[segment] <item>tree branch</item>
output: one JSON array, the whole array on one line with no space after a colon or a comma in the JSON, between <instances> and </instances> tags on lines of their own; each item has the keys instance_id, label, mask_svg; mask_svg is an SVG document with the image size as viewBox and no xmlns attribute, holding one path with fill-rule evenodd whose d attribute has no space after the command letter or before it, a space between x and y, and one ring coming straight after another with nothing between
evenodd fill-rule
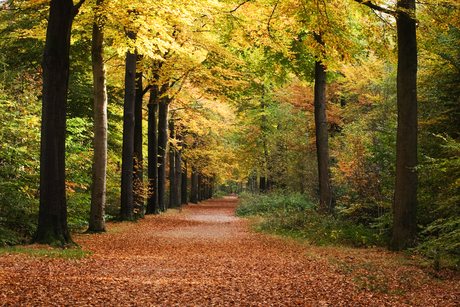
<instances>
[{"instance_id":1,"label":"tree branch","mask_svg":"<svg viewBox=\"0 0 460 307\"><path fill-rule=\"evenodd\" d=\"M80 0L78 3L73 6L72 11L72 16L75 17L77 15L80 8L86 0Z\"/></svg>"},{"instance_id":2,"label":"tree branch","mask_svg":"<svg viewBox=\"0 0 460 307\"><path fill-rule=\"evenodd\" d=\"M235 8L228 12L230 13L230 14L236 11L242 6L247 3L251 1L252 0L247 0L245 1L240 4Z\"/></svg>"},{"instance_id":3,"label":"tree branch","mask_svg":"<svg viewBox=\"0 0 460 307\"><path fill-rule=\"evenodd\" d=\"M394 16L398 15L397 14L396 12L382 7L374 4L369 0L353 0L356 2L364 5L367 6L373 10L375 10L384 13Z\"/></svg>"}]
</instances>

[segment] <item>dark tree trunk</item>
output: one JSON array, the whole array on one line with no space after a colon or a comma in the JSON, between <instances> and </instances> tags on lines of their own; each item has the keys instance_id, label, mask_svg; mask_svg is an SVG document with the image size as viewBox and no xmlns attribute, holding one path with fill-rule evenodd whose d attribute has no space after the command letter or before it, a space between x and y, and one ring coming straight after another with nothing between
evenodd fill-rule
<instances>
[{"instance_id":1,"label":"dark tree trunk","mask_svg":"<svg viewBox=\"0 0 460 307\"><path fill-rule=\"evenodd\" d=\"M158 184L158 197L159 207L161 211L166 211L165 186L166 188L166 159L168 135L168 115L169 99L166 95L161 97L159 101L158 122ZM169 85L165 85L160 92L160 96L165 94Z\"/></svg>"},{"instance_id":2,"label":"dark tree trunk","mask_svg":"<svg viewBox=\"0 0 460 307\"><path fill-rule=\"evenodd\" d=\"M188 204L187 189L188 180L187 179L187 161L185 160L182 161L183 165L182 171L181 178L182 176L181 183L181 204Z\"/></svg>"},{"instance_id":3,"label":"dark tree trunk","mask_svg":"<svg viewBox=\"0 0 460 307\"><path fill-rule=\"evenodd\" d=\"M191 181L190 198L190 202L196 204L198 203L198 175L196 170L195 167L192 167Z\"/></svg>"},{"instance_id":4,"label":"dark tree trunk","mask_svg":"<svg viewBox=\"0 0 460 307\"><path fill-rule=\"evenodd\" d=\"M182 166L181 151L177 146L174 152L175 164L175 179L174 183L176 187L175 190L176 190L175 201L175 206L180 207L181 203L181 190L182 170ZM182 139L180 135L180 131L176 128L176 132L175 133L178 145L180 148Z\"/></svg>"},{"instance_id":5,"label":"dark tree trunk","mask_svg":"<svg viewBox=\"0 0 460 307\"><path fill-rule=\"evenodd\" d=\"M330 170L328 144L328 133L326 111L326 73L325 68L321 62L317 61L315 64L315 88L314 99L315 115L316 137L317 157L318 165L319 187L320 204L319 205L319 212L323 214L327 214L331 212L332 208L332 197L330 181ZM320 35L315 35L315 39L322 45L322 40Z\"/></svg>"},{"instance_id":6,"label":"dark tree trunk","mask_svg":"<svg viewBox=\"0 0 460 307\"><path fill-rule=\"evenodd\" d=\"M264 177L260 177L260 182L259 186L260 188L260 192L262 193L266 192L267 188L266 183L266 178Z\"/></svg>"},{"instance_id":7,"label":"dark tree trunk","mask_svg":"<svg viewBox=\"0 0 460 307\"><path fill-rule=\"evenodd\" d=\"M43 94L41 136L40 177L40 198L38 224L31 241L36 243L61 245L73 242L68 231L65 177L65 151L67 94L69 75L69 53L72 22L82 2L74 6L72 0L51 0L44 53L42 58L43 78Z\"/></svg>"},{"instance_id":8,"label":"dark tree trunk","mask_svg":"<svg viewBox=\"0 0 460 307\"><path fill-rule=\"evenodd\" d=\"M175 153L176 149L174 144L170 143L169 148L169 183L170 189L169 204L169 208L173 208L177 206L176 196L177 196L176 174L175 169ZM170 140L176 139L175 138L174 133L175 135L175 129L173 120L169 120L169 130Z\"/></svg>"},{"instance_id":9,"label":"dark tree trunk","mask_svg":"<svg viewBox=\"0 0 460 307\"><path fill-rule=\"evenodd\" d=\"M91 206L88 232L106 232L105 221L106 176L107 164L107 105L106 72L104 64L104 56L103 41L104 37L103 30L103 23L100 16L96 13L92 34L92 60L94 99L94 153L92 173ZM102 5L103 0L97 0L96 4L98 8Z\"/></svg>"},{"instance_id":10,"label":"dark tree trunk","mask_svg":"<svg viewBox=\"0 0 460 307\"><path fill-rule=\"evenodd\" d=\"M133 165L134 163L133 184L133 203L135 216L139 218L144 218L144 202L145 198L144 195L143 172L143 133L142 129L143 113L142 109L143 103L143 81L142 83L143 76L142 72L136 72L136 83L135 106L135 113L134 120L135 118L134 137L134 158ZM138 61L140 58L138 55Z\"/></svg>"},{"instance_id":11,"label":"dark tree trunk","mask_svg":"<svg viewBox=\"0 0 460 307\"><path fill-rule=\"evenodd\" d=\"M390 249L395 250L404 250L415 245L417 230L416 216L417 210L417 187L418 177L416 169L417 163L417 90L416 84L417 74L417 52L416 29L416 21L408 12L415 13L415 0L399 0L397 18L398 50L397 93L398 120L396 154L396 175L393 225L393 234Z\"/></svg>"},{"instance_id":12,"label":"dark tree trunk","mask_svg":"<svg viewBox=\"0 0 460 307\"><path fill-rule=\"evenodd\" d=\"M134 156L134 139L135 117L136 79L136 65L137 55L128 51L126 55L125 80L124 120L123 131L123 143L122 166L121 189L121 203L120 220L134 220L133 194L133 176L134 166L133 162ZM129 35L131 39L135 38L130 35Z\"/></svg>"},{"instance_id":13,"label":"dark tree trunk","mask_svg":"<svg viewBox=\"0 0 460 307\"><path fill-rule=\"evenodd\" d=\"M146 214L159 214L158 195L158 153L157 130L157 121L156 114L158 106L158 86L153 86L150 91L150 95L148 108L149 112L148 117L148 186L147 207Z\"/></svg>"},{"instance_id":14,"label":"dark tree trunk","mask_svg":"<svg viewBox=\"0 0 460 307\"><path fill-rule=\"evenodd\" d=\"M197 183L198 181L198 186L197 191L198 195L197 199L198 201L202 201L203 199L203 184L202 179L203 181L203 176L199 173L198 172Z\"/></svg>"}]
</instances>

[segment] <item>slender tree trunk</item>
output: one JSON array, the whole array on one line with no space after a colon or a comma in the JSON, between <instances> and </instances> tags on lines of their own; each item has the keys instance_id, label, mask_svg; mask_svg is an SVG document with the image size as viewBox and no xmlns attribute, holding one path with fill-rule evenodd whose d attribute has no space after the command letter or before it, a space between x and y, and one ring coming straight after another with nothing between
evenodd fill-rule
<instances>
[{"instance_id":1,"label":"slender tree trunk","mask_svg":"<svg viewBox=\"0 0 460 307\"><path fill-rule=\"evenodd\" d=\"M150 91L150 95L148 109L149 109L148 124L148 189L147 206L147 210L146 214L159 214L158 197L158 152L157 129L157 121L156 114L158 106L158 86L153 86Z\"/></svg>"},{"instance_id":2,"label":"slender tree trunk","mask_svg":"<svg viewBox=\"0 0 460 307\"><path fill-rule=\"evenodd\" d=\"M327 214L331 212L332 208L332 195L330 181L330 170L328 144L328 133L326 111L326 73L324 65L318 61L315 64L315 85L314 102L315 112L316 140L318 166L319 184L319 194L320 198L319 211L323 214ZM315 39L322 45L323 43L320 35L315 35Z\"/></svg>"},{"instance_id":3,"label":"slender tree trunk","mask_svg":"<svg viewBox=\"0 0 460 307\"><path fill-rule=\"evenodd\" d=\"M197 191L198 195L197 199L198 201L202 201L203 199L203 184L202 179L203 181L203 177L200 172L199 174L198 172L197 183L198 181L198 186Z\"/></svg>"},{"instance_id":4,"label":"slender tree trunk","mask_svg":"<svg viewBox=\"0 0 460 307\"><path fill-rule=\"evenodd\" d=\"M31 241L46 244L60 244L73 243L68 230L65 177L65 154L66 120L67 93L69 77L69 56L71 29L73 20L82 2L74 6L72 0L51 0L44 52L42 60L43 76L43 94L41 136L40 177L40 198L38 224Z\"/></svg>"},{"instance_id":5,"label":"slender tree trunk","mask_svg":"<svg viewBox=\"0 0 460 307\"><path fill-rule=\"evenodd\" d=\"M144 218L144 202L145 198L144 195L143 172L143 128L142 130L143 113L142 109L143 103L143 81L142 83L143 76L142 72L136 72L136 83L135 106L134 146L134 158L133 165L134 163L133 184L133 204L136 217L140 218ZM140 60L140 56L138 56L137 60Z\"/></svg>"},{"instance_id":6,"label":"slender tree trunk","mask_svg":"<svg viewBox=\"0 0 460 307\"><path fill-rule=\"evenodd\" d=\"M416 84L417 74L417 56L416 19L410 13L415 14L415 0L398 0L398 10L397 19L398 51L397 94L398 120L396 154L396 174L393 228L393 234L390 249L395 250L404 250L415 245L417 232L416 214L417 210L417 187L418 177L416 169L417 163L417 90Z\"/></svg>"},{"instance_id":7,"label":"slender tree trunk","mask_svg":"<svg viewBox=\"0 0 460 307\"><path fill-rule=\"evenodd\" d=\"M159 166L158 171L158 191L159 207L161 211L166 211L165 186L166 188L166 155L167 151L168 131L167 127L168 125L168 116L169 98L166 96L162 96L159 101L158 122L158 162ZM162 94L167 93L168 85L164 85L159 93Z\"/></svg>"},{"instance_id":8,"label":"slender tree trunk","mask_svg":"<svg viewBox=\"0 0 460 307\"><path fill-rule=\"evenodd\" d=\"M181 149L177 148L176 148L174 153L175 163L175 184L176 186L175 191L176 189L175 204L178 207L182 206L181 205L181 191L182 169ZM178 146L181 147L182 138L180 135L180 133L176 127L176 131L175 133L177 141Z\"/></svg>"},{"instance_id":9,"label":"slender tree trunk","mask_svg":"<svg viewBox=\"0 0 460 307\"><path fill-rule=\"evenodd\" d=\"M136 83L135 79L136 75L136 66L137 54L128 51L126 55L125 82L124 118L123 133L122 175L121 180L121 209L120 216L121 220L134 220L133 192L133 176L134 166L133 162L134 156L134 141L135 113ZM135 37L129 37L132 39Z\"/></svg>"},{"instance_id":10,"label":"slender tree trunk","mask_svg":"<svg viewBox=\"0 0 460 307\"><path fill-rule=\"evenodd\" d=\"M195 167L193 166L192 165L191 183L190 198L190 202L196 204L198 203L198 175Z\"/></svg>"},{"instance_id":11,"label":"slender tree trunk","mask_svg":"<svg viewBox=\"0 0 460 307\"><path fill-rule=\"evenodd\" d=\"M93 26L92 37L92 60L94 93L94 154L92 174L91 204L89 225L88 232L105 232L105 208L106 186L107 154L107 102L106 77L106 72L104 62L103 35L103 25L101 21L101 16L96 15ZM97 7L102 6L103 0L97 0Z\"/></svg>"},{"instance_id":12,"label":"slender tree trunk","mask_svg":"<svg viewBox=\"0 0 460 307\"><path fill-rule=\"evenodd\" d=\"M188 204L187 189L188 182L187 173L187 162L186 160L182 160L183 165L181 177L182 177L181 182L181 204Z\"/></svg>"},{"instance_id":13,"label":"slender tree trunk","mask_svg":"<svg viewBox=\"0 0 460 307\"><path fill-rule=\"evenodd\" d=\"M174 144L170 143L169 150L169 185L170 189L169 204L169 208L173 208L177 206L176 195L177 197L177 191L176 179L175 174L176 176L175 167L175 153L176 149ZM175 137L175 132L174 121L170 118L169 125L169 131L170 139L171 141L176 138Z\"/></svg>"}]
</instances>

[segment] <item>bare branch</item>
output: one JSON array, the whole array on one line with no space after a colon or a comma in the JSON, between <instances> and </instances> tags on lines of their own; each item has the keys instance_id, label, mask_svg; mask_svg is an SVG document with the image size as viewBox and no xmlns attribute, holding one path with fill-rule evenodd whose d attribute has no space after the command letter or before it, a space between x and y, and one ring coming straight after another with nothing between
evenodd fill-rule
<instances>
[{"instance_id":1,"label":"bare branch","mask_svg":"<svg viewBox=\"0 0 460 307\"><path fill-rule=\"evenodd\" d=\"M369 0L353 0L356 2L364 5L367 6L373 10L375 10L384 13L394 16L398 15L397 14L396 12L382 7L374 4Z\"/></svg>"},{"instance_id":2,"label":"bare branch","mask_svg":"<svg viewBox=\"0 0 460 307\"><path fill-rule=\"evenodd\" d=\"M247 3L251 1L252 0L247 0L245 1L240 4L235 8L228 12L231 13L232 13L236 11L242 6Z\"/></svg>"}]
</instances>

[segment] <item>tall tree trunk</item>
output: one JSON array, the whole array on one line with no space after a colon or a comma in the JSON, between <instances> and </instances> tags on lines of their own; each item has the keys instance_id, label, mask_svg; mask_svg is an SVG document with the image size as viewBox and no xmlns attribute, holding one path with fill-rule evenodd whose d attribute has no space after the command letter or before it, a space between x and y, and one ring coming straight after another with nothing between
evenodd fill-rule
<instances>
[{"instance_id":1,"label":"tall tree trunk","mask_svg":"<svg viewBox=\"0 0 460 307\"><path fill-rule=\"evenodd\" d=\"M174 144L170 143L169 150L169 185L170 189L169 202L169 208L173 208L177 206L177 203L176 198L177 194L176 189L177 191L176 179L175 174L176 176L175 169L175 153L176 149ZM169 125L169 131L170 139L171 141L176 138L175 137L175 132L174 121L170 118Z\"/></svg>"},{"instance_id":2,"label":"tall tree trunk","mask_svg":"<svg viewBox=\"0 0 460 307\"><path fill-rule=\"evenodd\" d=\"M148 117L148 186L147 207L146 214L159 214L158 197L158 152L157 129L157 119L156 114L158 106L159 90L156 85L151 88L148 108L149 112Z\"/></svg>"},{"instance_id":3,"label":"tall tree trunk","mask_svg":"<svg viewBox=\"0 0 460 307\"><path fill-rule=\"evenodd\" d=\"M167 151L168 131L168 117L169 97L165 94L168 90L168 86L167 84L161 87L163 88L160 91L160 96L162 95L164 96L159 99L158 124L158 189L159 209L166 212L165 186L166 188L166 155Z\"/></svg>"},{"instance_id":4,"label":"tall tree trunk","mask_svg":"<svg viewBox=\"0 0 460 307\"><path fill-rule=\"evenodd\" d=\"M104 56L103 41L104 37L103 30L103 24L100 16L96 13L92 34L92 63L94 91L94 154L92 174L91 206L88 232L105 232L105 208L106 186L107 154L107 105L106 72L104 62ZM97 7L102 6L103 0L97 0Z\"/></svg>"},{"instance_id":5,"label":"tall tree trunk","mask_svg":"<svg viewBox=\"0 0 460 307\"><path fill-rule=\"evenodd\" d=\"M133 165L134 163L133 184L133 203L135 216L139 218L144 218L144 199L143 166L143 128L142 130L143 113L142 109L143 103L143 81L142 83L143 76L142 72L136 72L136 83L135 106L134 146L134 158ZM138 56L137 60L140 60L140 56Z\"/></svg>"},{"instance_id":6,"label":"tall tree trunk","mask_svg":"<svg viewBox=\"0 0 460 307\"><path fill-rule=\"evenodd\" d=\"M190 198L190 202L196 204L198 203L198 175L195 167L193 165L192 168L191 181Z\"/></svg>"},{"instance_id":7,"label":"tall tree trunk","mask_svg":"<svg viewBox=\"0 0 460 307\"><path fill-rule=\"evenodd\" d=\"M314 102L315 112L316 140L318 166L319 184L319 194L320 198L319 211L323 214L327 214L331 212L332 208L332 195L330 181L330 170L328 144L328 135L326 111L326 73L324 65L320 62L316 60L315 67L315 83ZM321 35L315 33L315 40L323 46Z\"/></svg>"},{"instance_id":8,"label":"tall tree trunk","mask_svg":"<svg viewBox=\"0 0 460 307\"><path fill-rule=\"evenodd\" d=\"M67 93L69 77L69 54L71 30L73 19L83 1L74 6L72 0L51 0L44 52L42 60L43 76L43 93L41 137L40 174L40 198L38 224L31 241L46 244L61 244L72 243L68 228L67 219L66 189L65 182L65 154L66 120Z\"/></svg>"},{"instance_id":9,"label":"tall tree trunk","mask_svg":"<svg viewBox=\"0 0 460 307\"><path fill-rule=\"evenodd\" d=\"M203 177L201 173L198 173L197 182L198 186L197 191L198 195L197 198L198 201L202 201L203 199Z\"/></svg>"},{"instance_id":10,"label":"tall tree trunk","mask_svg":"<svg viewBox=\"0 0 460 307\"><path fill-rule=\"evenodd\" d=\"M178 148L177 146L174 152L175 166L175 182L176 189L175 187L176 192L175 199L175 206L180 207L181 205L181 191L182 169L181 148L180 150L182 138L176 126L176 130L175 132Z\"/></svg>"},{"instance_id":11,"label":"tall tree trunk","mask_svg":"<svg viewBox=\"0 0 460 307\"><path fill-rule=\"evenodd\" d=\"M182 160L182 162L183 164L181 178L182 176L181 183L181 204L188 204L187 189L187 181L188 183L187 176L187 162L186 160Z\"/></svg>"},{"instance_id":12,"label":"tall tree trunk","mask_svg":"<svg viewBox=\"0 0 460 307\"><path fill-rule=\"evenodd\" d=\"M417 187L418 177L416 169L417 163L417 90L416 84L417 74L417 55L416 22L415 17L409 14L415 14L415 0L398 0L398 10L397 19L398 51L397 92L398 122L396 152L396 174L393 227L393 234L390 249L395 250L403 250L415 245L417 230L416 216L417 210Z\"/></svg>"},{"instance_id":13,"label":"tall tree trunk","mask_svg":"<svg viewBox=\"0 0 460 307\"><path fill-rule=\"evenodd\" d=\"M126 55L125 80L124 120L123 131L123 143L122 166L121 189L121 209L120 216L121 220L134 220L133 194L133 176L134 166L133 162L134 154L134 140L135 112L136 84L136 68L137 52L131 53L129 50ZM131 39L135 39L131 32L129 35Z\"/></svg>"}]
</instances>

